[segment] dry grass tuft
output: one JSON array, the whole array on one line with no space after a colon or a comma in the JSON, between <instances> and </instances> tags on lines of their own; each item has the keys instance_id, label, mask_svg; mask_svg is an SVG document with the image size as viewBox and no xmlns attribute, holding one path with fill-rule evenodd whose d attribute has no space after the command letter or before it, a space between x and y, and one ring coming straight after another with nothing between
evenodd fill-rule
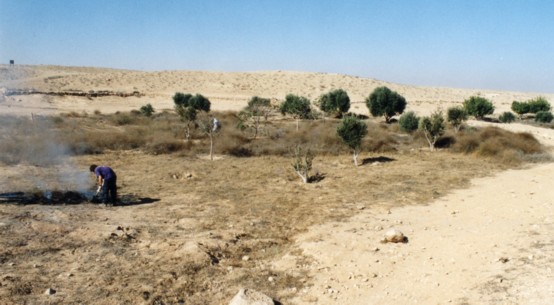
<instances>
[{"instance_id":1,"label":"dry grass tuft","mask_svg":"<svg viewBox=\"0 0 554 305\"><path fill-rule=\"evenodd\" d=\"M456 136L455 141L452 147L453 151L465 153L473 153L479 156L494 158L501 162L510 163L520 163L534 158L526 158L531 155L544 154L544 149L540 143L530 133L515 133L495 127L487 127L483 129L473 130L471 129L460 133Z\"/></svg>"}]
</instances>

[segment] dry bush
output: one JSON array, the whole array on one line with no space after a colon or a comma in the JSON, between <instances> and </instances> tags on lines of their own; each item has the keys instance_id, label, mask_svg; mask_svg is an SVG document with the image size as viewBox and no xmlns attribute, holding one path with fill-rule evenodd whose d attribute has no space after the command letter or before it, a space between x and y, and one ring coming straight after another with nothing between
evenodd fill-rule
<instances>
[{"instance_id":1,"label":"dry bush","mask_svg":"<svg viewBox=\"0 0 554 305\"><path fill-rule=\"evenodd\" d=\"M530 133L514 133L495 127L488 127L477 131L470 130L459 133L456 137L452 150L456 152L469 153L474 153L479 156L490 157L496 158L502 162L513 163L519 163L528 160L526 156L545 153L542 145Z\"/></svg>"}]
</instances>

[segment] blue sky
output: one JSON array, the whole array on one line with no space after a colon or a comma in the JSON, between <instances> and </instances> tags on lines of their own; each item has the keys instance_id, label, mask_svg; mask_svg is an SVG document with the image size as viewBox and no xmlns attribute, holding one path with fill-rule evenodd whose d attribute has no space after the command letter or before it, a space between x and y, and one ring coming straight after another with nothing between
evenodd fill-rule
<instances>
[{"instance_id":1,"label":"blue sky","mask_svg":"<svg viewBox=\"0 0 554 305\"><path fill-rule=\"evenodd\" d=\"M373 78L400 83L417 85L546 92L554 92L554 1L544 0L456 0L386 0L318 0L183 0L179 1L113 0L100 1L88 0L0 0L0 62L5 63L12 59L21 64L44 64L109 67L151 71L164 70L250 71L285 70L337 73Z\"/></svg>"}]
</instances>

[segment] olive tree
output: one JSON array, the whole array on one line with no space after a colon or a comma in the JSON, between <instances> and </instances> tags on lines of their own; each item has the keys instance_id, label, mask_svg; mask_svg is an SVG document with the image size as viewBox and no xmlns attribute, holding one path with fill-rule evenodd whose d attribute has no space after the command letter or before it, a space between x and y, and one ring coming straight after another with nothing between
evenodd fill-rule
<instances>
[{"instance_id":1,"label":"olive tree","mask_svg":"<svg viewBox=\"0 0 554 305\"><path fill-rule=\"evenodd\" d=\"M511 106L511 110L518 114L521 119L525 113L526 114L530 112L530 108L528 103L526 102L513 101L512 105Z\"/></svg>"},{"instance_id":2,"label":"olive tree","mask_svg":"<svg viewBox=\"0 0 554 305\"><path fill-rule=\"evenodd\" d=\"M297 145L294 150L294 160L292 165L296 173L301 179L304 183L308 183L310 179L309 173L312 168L312 164L314 157L313 152L309 149L304 149L299 145Z\"/></svg>"},{"instance_id":3,"label":"olive tree","mask_svg":"<svg viewBox=\"0 0 554 305\"><path fill-rule=\"evenodd\" d=\"M320 97L318 102L320 110L328 115L332 115L336 117L340 117L350 109L350 99L346 91L341 89L337 89L329 92L325 94Z\"/></svg>"},{"instance_id":4,"label":"olive tree","mask_svg":"<svg viewBox=\"0 0 554 305\"><path fill-rule=\"evenodd\" d=\"M463 106L467 114L474 116L476 119L481 120L487 115L493 114L495 109L493 104L487 99L483 97L477 96L472 96L464 101Z\"/></svg>"},{"instance_id":5,"label":"olive tree","mask_svg":"<svg viewBox=\"0 0 554 305\"><path fill-rule=\"evenodd\" d=\"M387 123L390 123L390 119L395 115L402 114L406 106L406 102L405 98L396 92L391 90L387 87L383 86L375 89L366 99L366 104L372 116L376 117L380 116L384 116Z\"/></svg>"},{"instance_id":6,"label":"olive tree","mask_svg":"<svg viewBox=\"0 0 554 305\"><path fill-rule=\"evenodd\" d=\"M155 111L155 110L151 104L149 103L147 104L142 106L139 110L143 115L147 117L151 117Z\"/></svg>"},{"instance_id":7,"label":"olive tree","mask_svg":"<svg viewBox=\"0 0 554 305\"><path fill-rule=\"evenodd\" d=\"M242 129L248 127L253 127L254 133L254 140L257 136L260 128L261 119L263 118L267 121L268 117L272 110L271 102L270 99L254 96L249 100L247 105L244 110L239 113L239 127ZM249 121L252 120L252 126L250 126Z\"/></svg>"},{"instance_id":8,"label":"olive tree","mask_svg":"<svg viewBox=\"0 0 554 305\"><path fill-rule=\"evenodd\" d=\"M210 141L210 160L214 161L213 160L214 144L214 138L219 131L220 130L220 126L218 122L212 115L208 115L206 112L202 112L198 117L197 122L199 126L201 131L206 135L207 135Z\"/></svg>"},{"instance_id":9,"label":"olive tree","mask_svg":"<svg viewBox=\"0 0 554 305\"><path fill-rule=\"evenodd\" d=\"M451 107L447 109L447 122L454 128L455 132L458 132L462 125L464 121L468 120L468 115L466 111L463 107L457 106L459 107Z\"/></svg>"},{"instance_id":10,"label":"olive tree","mask_svg":"<svg viewBox=\"0 0 554 305\"><path fill-rule=\"evenodd\" d=\"M434 112L428 117L423 117L420 121L419 129L423 132L425 137L429 144L431 151L435 150L435 145L437 141L444 133L445 128L445 124L443 115L442 111L438 110Z\"/></svg>"},{"instance_id":11,"label":"olive tree","mask_svg":"<svg viewBox=\"0 0 554 305\"><path fill-rule=\"evenodd\" d=\"M418 129L419 121L420 119L412 110L401 115L399 119L399 123L400 129L406 132L410 133Z\"/></svg>"},{"instance_id":12,"label":"olive tree","mask_svg":"<svg viewBox=\"0 0 554 305\"><path fill-rule=\"evenodd\" d=\"M311 113L310 100L304 97L291 94L288 94L283 102L280 106L280 112L284 115L290 114L294 118L296 119L296 130L300 129L299 128L299 120L309 118Z\"/></svg>"},{"instance_id":13,"label":"olive tree","mask_svg":"<svg viewBox=\"0 0 554 305\"><path fill-rule=\"evenodd\" d=\"M190 139L190 129L195 123L198 111L209 112L211 103L208 99L200 94L194 95L177 92L173 97L174 104L175 110L185 124L186 134L186 140Z\"/></svg>"},{"instance_id":14,"label":"olive tree","mask_svg":"<svg viewBox=\"0 0 554 305\"><path fill-rule=\"evenodd\" d=\"M362 139L366 136L368 132L367 125L362 121L354 116L345 116L340 123L337 128L337 134L352 151L353 153L353 159L355 166L358 166L358 156L360 152L361 148Z\"/></svg>"},{"instance_id":15,"label":"olive tree","mask_svg":"<svg viewBox=\"0 0 554 305\"><path fill-rule=\"evenodd\" d=\"M530 100L526 103L529 105L529 112L532 113L544 112L548 112L551 110L551 106L549 102L543 97L540 96L536 98Z\"/></svg>"}]
</instances>

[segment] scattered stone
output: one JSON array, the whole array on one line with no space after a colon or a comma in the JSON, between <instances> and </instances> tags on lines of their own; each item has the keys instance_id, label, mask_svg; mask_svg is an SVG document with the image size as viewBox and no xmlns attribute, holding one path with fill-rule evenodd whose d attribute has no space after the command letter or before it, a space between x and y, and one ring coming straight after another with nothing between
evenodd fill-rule
<instances>
[{"instance_id":1,"label":"scattered stone","mask_svg":"<svg viewBox=\"0 0 554 305\"><path fill-rule=\"evenodd\" d=\"M503 263L507 263L509 260L509 259L505 257L502 257L497 260Z\"/></svg>"},{"instance_id":2,"label":"scattered stone","mask_svg":"<svg viewBox=\"0 0 554 305\"><path fill-rule=\"evenodd\" d=\"M271 298L264 294L255 290L242 288L233 298L228 305L274 305L275 303Z\"/></svg>"},{"instance_id":3,"label":"scattered stone","mask_svg":"<svg viewBox=\"0 0 554 305\"><path fill-rule=\"evenodd\" d=\"M383 229L383 227L378 225L377 227L376 225L374 229L377 231L382 231Z\"/></svg>"},{"instance_id":4,"label":"scattered stone","mask_svg":"<svg viewBox=\"0 0 554 305\"><path fill-rule=\"evenodd\" d=\"M56 290L52 288L48 288L44 293L46 295L52 295L56 293Z\"/></svg>"},{"instance_id":5,"label":"scattered stone","mask_svg":"<svg viewBox=\"0 0 554 305\"><path fill-rule=\"evenodd\" d=\"M383 242L385 243L390 242L394 243L405 242L407 241L407 239L402 232L397 229L393 228L391 228L385 232L385 236Z\"/></svg>"},{"instance_id":6,"label":"scattered stone","mask_svg":"<svg viewBox=\"0 0 554 305\"><path fill-rule=\"evenodd\" d=\"M269 282L274 282L275 280L273 276L269 276L268 279Z\"/></svg>"},{"instance_id":7,"label":"scattered stone","mask_svg":"<svg viewBox=\"0 0 554 305\"><path fill-rule=\"evenodd\" d=\"M242 260L246 262L250 260L250 256L246 255L242 257Z\"/></svg>"}]
</instances>

